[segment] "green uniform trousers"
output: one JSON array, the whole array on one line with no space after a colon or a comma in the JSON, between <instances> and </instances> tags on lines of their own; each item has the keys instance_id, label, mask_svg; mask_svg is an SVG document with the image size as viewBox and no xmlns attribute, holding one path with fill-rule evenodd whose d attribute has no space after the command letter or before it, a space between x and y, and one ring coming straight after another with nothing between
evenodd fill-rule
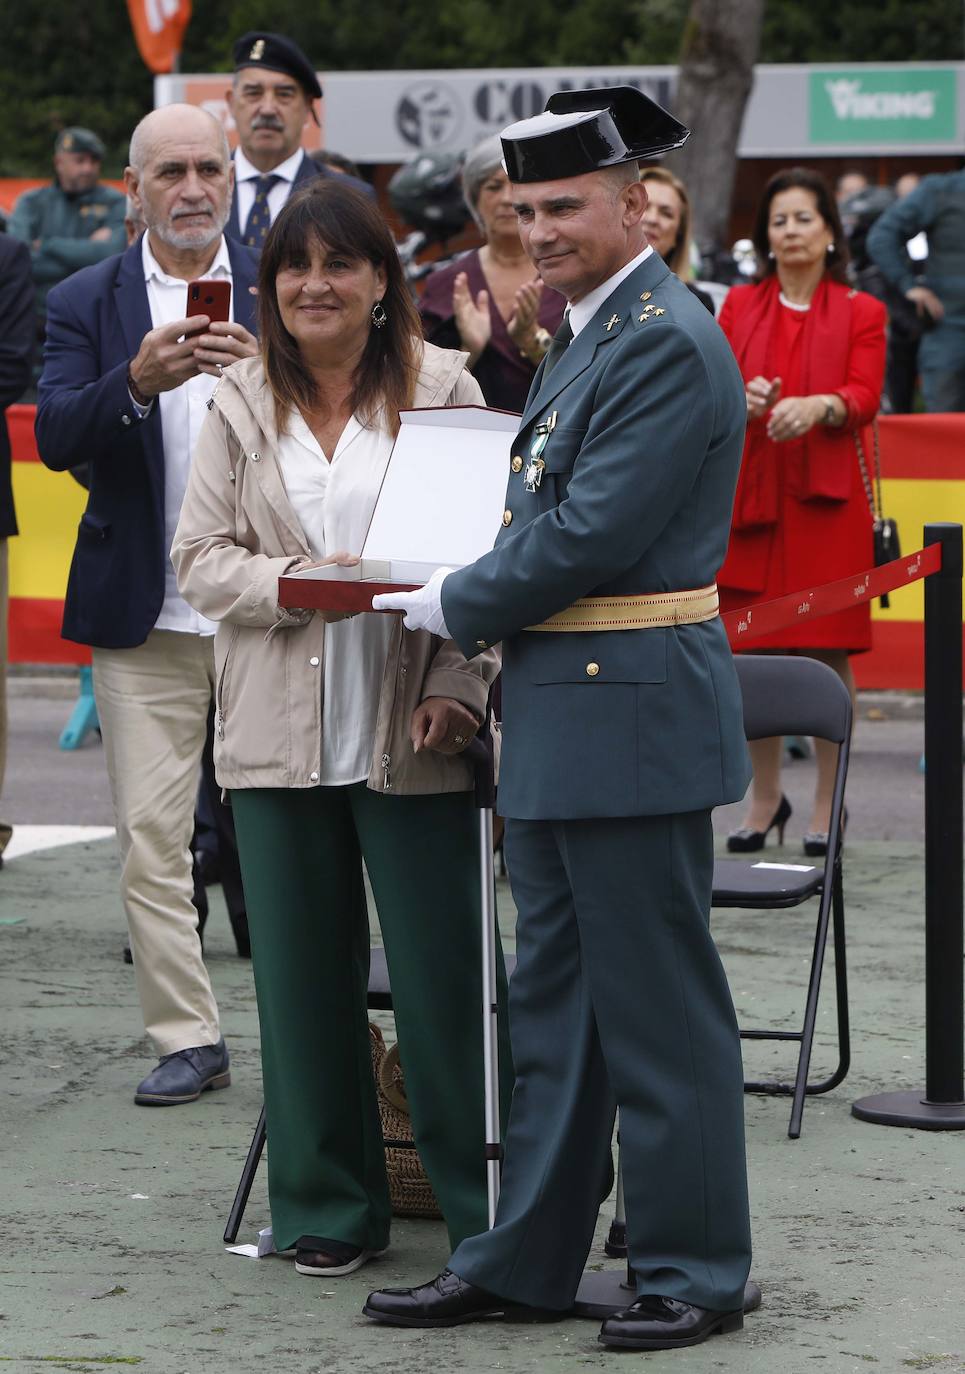
<instances>
[{"instance_id":1,"label":"green uniform trousers","mask_svg":"<svg viewBox=\"0 0 965 1374\"><path fill-rule=\"evenodd\" d=\"M659 1294L718 1310L740 1309L750 1261L750 1236L743 1133L743 1080L737 1023L727 983L708 925L714 863L710 812L701 811L665 816L547 822L508 820L507 859L518 911L517 962L510 994L510 1016L516 1078L495 1228L461 1244L449 1263L455 1273L490 1292L536 1306L564 1310L572 1303L594 1232L610 1154L615 1105L619 1105L629 1255L640 1293Z\"/></svg>"},{"instance_id":2,"label":"green uniform trousers","mask_svg":"<svg viewBox=\"0 0 965 1374\"><path fill-rule=\"evenodd\" d=\"M369 936L362 872L363 859L375 898L385 948L414 1135L454 1244L488 1226L486 1189L478 827L471 795L384 796L360 784L339 787L235 790L232 799L246 899L260 1027L268 1144L268 1184L275 1244L279 1250L292 1247L301 1236L328 1238L378 1251L389 1243L390 1207L372 1070L366 1008ZM500 1034L503 1121L513 1080L507 1034ZM499 1001L506 1006L506 973L497 941Z\"/></svg>"}]
</instances>

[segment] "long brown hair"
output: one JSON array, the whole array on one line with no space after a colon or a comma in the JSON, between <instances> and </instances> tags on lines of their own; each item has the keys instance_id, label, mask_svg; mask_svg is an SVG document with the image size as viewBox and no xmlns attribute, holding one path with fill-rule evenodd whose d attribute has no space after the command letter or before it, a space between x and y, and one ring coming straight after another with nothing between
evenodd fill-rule
<instances>
[{"instance_id":1,"label":"long brown hair","mask_svg":"<svg viewBox=\"0 0 965 1374\"><path fill-rule=\"evenodd\" d=\"M267 380L275 402L279 430L293 407L310 410L318 403L317 390L295 340L282 323L275 286L277 275L290 262L306 255L311 243L356 262L366 260L386 273L386 287L382 300L386 318L383 328L372 327L356 372L351 402L353 411L369 424L384 402L388 428L397 434L400 410L411 406L421 358L421 326L405 280L393 237L374 204L365 194L335 178L323 178L290 198L278 215L265 240L259 266L258 307L260 347Z\"/></svg>"},{"instance_id":2,"label":"long brown hair","mask_svg":"<svg viewBox=\"0 0 965 1374\"><path fill-rule=\"evenodd\" d=\"M848 284L847 269L850 259L847 241L841 222L837 205L827 182L821 174L809 168L795 167L776 172L766 184L758 209L752 237L759 263L758 280L764 280L776 272L776 260L771 256L768 232L771 203L776 195L788 190L799 188L809 192L814 196L818 212L832 234L833 244L826 256L826 270L832 279L843 284Z\"/></svg>"},{"instance_id":3,"label":"long brown hair","mask_svg":"<svg viewBox=\"0 0 965 1374\"><path fill-rule=\"evenodd\" d=\"M666 265L682 280L687 281L693 277L693 267L691 259L691 211L689 197L684 183L667 168L660 166L653 166L642 169L640 173L640 182L654 181L671 187L677 195L680 202L680 219L673 247Z\"/></svg>"}]
</instances>

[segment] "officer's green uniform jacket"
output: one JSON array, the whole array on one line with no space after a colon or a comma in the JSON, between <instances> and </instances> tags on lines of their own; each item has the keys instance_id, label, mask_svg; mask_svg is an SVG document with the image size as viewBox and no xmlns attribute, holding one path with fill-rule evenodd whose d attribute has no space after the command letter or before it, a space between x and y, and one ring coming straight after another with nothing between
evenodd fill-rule
<instances>
[{"instance_id":1,"label":"officer's green uniform jacket","mask_svg":"<svg viewBox=\"0 0 965 1374\"><path fill-rule=\"evenodd\" d=\"M624 280L570 346L544 383L537 373L513 448L503 528L492 553L445 579L442 604L448 628L467 656L502 641L504 741L500 779L500 812L511 817L542 820L664 814L708 808L742 797L749 778L739 690L726 636L720 619L682 627L576 633L526 632L581 597L679 591L712 584L725 555L745 422L744 389L731 350L709 313L654 254ZM526 491L525 478L539 423L557 420L540 455L545 465L538 490Z\"/></svg>"},{"instance_id":2,"label":"officer's green uniform jacket","mask_svg":"<svg viewBox=\"0 0 965 1374\"><path fill-rule=\"evenodd\" d=\"M26 192L16 201L8 226L8 233L30 245L33 278L37 288L38 306L42 308L51 287L76 271L122 251L127 246L124 226L125 198L110 186L96 185L88 191L68 195L55 183ZM90 236L104 225L112 230L110 240L91 242Z\"/></svg>"}]
</instances>

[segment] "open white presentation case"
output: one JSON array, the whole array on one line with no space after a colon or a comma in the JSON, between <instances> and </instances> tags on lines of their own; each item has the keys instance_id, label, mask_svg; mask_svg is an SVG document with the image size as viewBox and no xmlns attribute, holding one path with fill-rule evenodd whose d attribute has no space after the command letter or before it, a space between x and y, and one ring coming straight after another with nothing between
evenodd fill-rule
<instances>
[{"instance_id":1,"label":"open white presentation case","mask_svg":"<svg viewBox=\"0 0 965 1374\"><path fill-rule=\"evenodd\" d=\"M337 611L372 611L372 596L387 591L411 590L424 584L438 567L461 568L491 549L502 520L512 440L518 429L519 415L474 405L401 411L401 423L356 567L328 565L282 576L279 580L279 605Z\"/></svg>"}]
</instances>

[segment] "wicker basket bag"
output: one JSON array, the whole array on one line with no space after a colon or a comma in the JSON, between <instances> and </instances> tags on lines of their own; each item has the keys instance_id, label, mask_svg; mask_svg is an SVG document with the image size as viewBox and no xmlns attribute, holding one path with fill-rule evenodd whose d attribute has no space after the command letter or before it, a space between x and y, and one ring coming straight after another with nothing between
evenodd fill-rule
<instances>
[{"instance_id":1,"label":"wicker basket bag","mask_svg":"<svg viewBox=\"0 0 965 1374\"><path fill-rule=\"evenodd\" d=\"M397 1044L387 1051L381 1031L376 1025L369 1023L370 1040L379 1114L385 1149L386 1170L392 1210L395 1215L441 1218L442 1214L414 1142L410 1113L405 1091L403 1073Z\"/></svg>"}]
</instances>

